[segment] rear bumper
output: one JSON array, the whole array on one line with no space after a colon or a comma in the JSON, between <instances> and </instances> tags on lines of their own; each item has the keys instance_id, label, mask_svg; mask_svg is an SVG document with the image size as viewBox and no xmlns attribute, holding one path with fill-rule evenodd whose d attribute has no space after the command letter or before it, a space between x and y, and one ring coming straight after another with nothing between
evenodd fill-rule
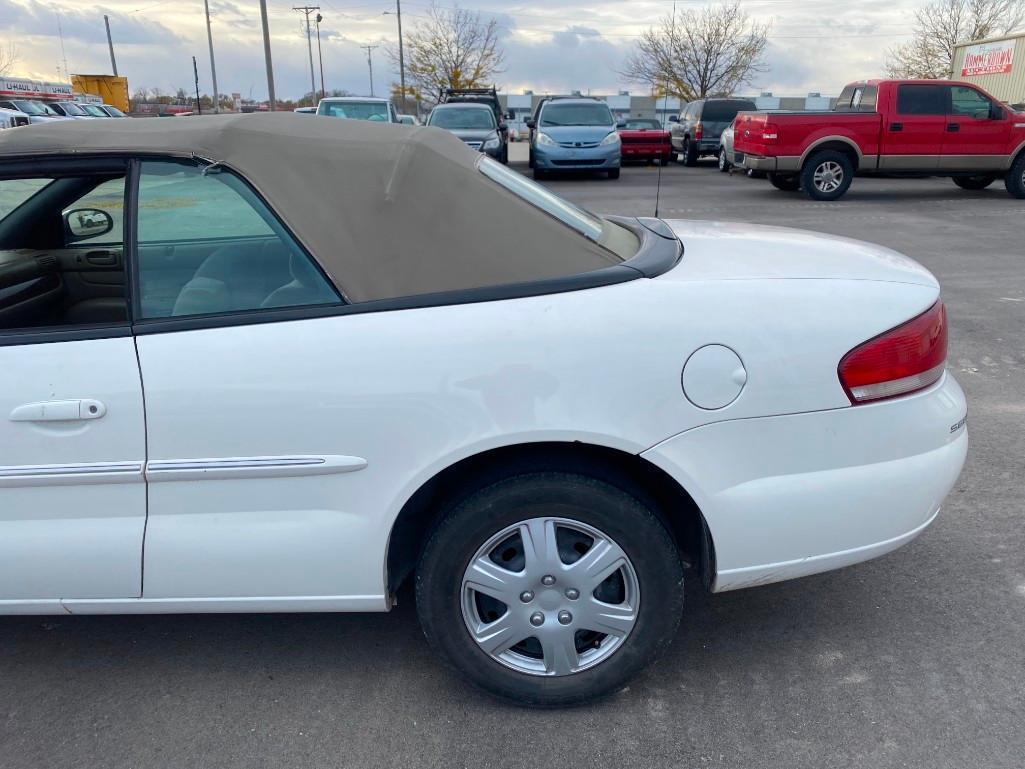
<instances>
[{"instance_id":1,"label":"rear bumper","mask_svg":"<svg viewBox=\"0 0 1025 769\"><path fill-rule=\"evenodd\" d=\"M554 147L535 144L533 150L535 168L550 170L571 171L578 170L582 171L598 169L611 169L620 167L621 161L620 145L614 145L579 148Z\"/></svg>"},{"instance_id":2,"label":"rear bumper","mask_svg":"<svg viewBox=\"0 0 1025 769\"><path fill-rule=\"evenodd\" d=\"M800 170L800 158L795 156L768 157L743 153L735 150L735 157L742 158L734 164L751 170L767 172L774 172L795 173Z\"/></svg>"},{"instance_id":3,"label":"rear bumper","mask_svg":"<svg viewBox=\"0 0 1025 769\"><path fill-rule=\"evenodd\" d=\"M717 592L779 581L845 566L879 556L909 542L930 524L961 471L967 451L966 402L958 383L948 373L939 383L921 393L880 403L812 413L720 422L690 430L647 451L644 456L671 474L689 491L705 517L715 549L716 571L712 588Z\"/></svg>"},{"instance_id":4,"label":"rear bumper","mask_svg":"<svg viewBox=\"0 0 1025 769\"><path fill-rule=\"evenodd\" d=\"M623 143L621 150L621 158L627 160L637 158L653 158L668 157L671 152L671 146L667 143L665 144Z\"/></svg>"}]
</instances>

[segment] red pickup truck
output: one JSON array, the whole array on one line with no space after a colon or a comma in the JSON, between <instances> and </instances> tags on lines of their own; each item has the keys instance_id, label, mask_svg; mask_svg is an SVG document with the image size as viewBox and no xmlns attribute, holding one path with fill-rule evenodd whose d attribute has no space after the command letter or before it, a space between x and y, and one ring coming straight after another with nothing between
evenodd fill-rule
<instances>
[{"instance_id":1,"label":"red pickup truck","mask_svg":"<svg viewBox=\"0 0 1025 769\"><path fill-rule=\"evenodd\" d=\"M966 83L928 80L868 80L847 85L832 112L742 112L736 117L734 140L735 165L766 172L776 188L792 192L802 188L814 200L836 200L846 193L855 175L906 174L950 176L960 188L980 191L1002 177L1010 195L1025 199L1025 113L1015 112L978 87Z\"/></svg>"}]
</instances>

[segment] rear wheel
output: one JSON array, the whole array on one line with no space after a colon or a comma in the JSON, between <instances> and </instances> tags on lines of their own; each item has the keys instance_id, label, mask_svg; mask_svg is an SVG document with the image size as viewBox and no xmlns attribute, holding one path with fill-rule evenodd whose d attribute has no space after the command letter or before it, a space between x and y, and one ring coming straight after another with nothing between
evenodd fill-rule
<instances>
[{"instance_id":1,"label":"rear wheel","mask_svg":"<svg viewBox=\"0 0 1025 769\"><path fill-rule=\"evenodd\" d=\"M725 148L720 147L718 154L718 168L720 172L727 173L732 167L732 165L727 158Z\"/></svg>"},{"instance_id":2,"label":"rear wheel","mask_svg":"<svg viewBox=\"0 0 1025 769\"><path fill-rule=\"evenodd\" d=\"M800 186L812 200L824 201L837 200L847 192L853 180L853 165L849 157L843 153L831 150L824 150L813 155L803 166L800 176Z\"/></svg>"},{"instance_id":3,"label":"rear wheel","mask_svg":"<svg viewBox=\"0 0 1025 769\"><path fill-rule=\"evenodd\" d=\"M982 175L963 177L953 177L953 182L959 187L966 190L976 191L985 189L997 180L997 175L989 174L987 175Z\"/></svg>"},{"instance_id":4,"label":"rear wheel","mask_svg":"<svg viewBox=\"0 0 1025 769\"><path fill-rule=\"evenodd\" d=\"M800 190L800 179L798 175L794 174L782 174L773 172L768 174L768 178L771 184L777 189L789 192L794 192Z\"/></svg>"},{"instance_id":5,"label":"rear wheel","mask_svg":"<svg viewBox=\"0 0 1025 769\"><path fill-rule=\"evenodd\" d=\"M620 168L616 168L608 170L608 178L611 180L620 179Z\"/></svg>"},{"instance_id":6,"label":"rear wheel","mask_svg":"<svg viewBox=\"0 0 1025 769\"><path fill-rule=\"evenodd\" d=\"M1013 196L1020 199L1025 199L1025 152L1022 152L1013 164L1005 177L1005 185L1008 192Z\"/></svg>"},{"instance_id":7,"label":"rear wheel","mask_svg":"<svg viewBox=\"0 0 1025 769\"><path fill-rule=\"evenodd\" d=\"M620 489L584 475L564 473L531 473L496 483L473 494L444 518L423 552L416 576L417 609L427 638L444 659L477 686L493 694L527 704L552 707L586 702L616 690L666 649L675 634L683 604L683 574L678 551L665 526L639 501Z\"/></svg>"},{"instance_id":8,"label":"rear wheel","mask_svg":"<svg viewBox=\"0 0 1025 769\"><path fill-rule=\"evenodd\" d=\"M693 167L697 165L698 155L698 148L689 138L684 140L684 166Z\"/></svg>"}]
</instances>

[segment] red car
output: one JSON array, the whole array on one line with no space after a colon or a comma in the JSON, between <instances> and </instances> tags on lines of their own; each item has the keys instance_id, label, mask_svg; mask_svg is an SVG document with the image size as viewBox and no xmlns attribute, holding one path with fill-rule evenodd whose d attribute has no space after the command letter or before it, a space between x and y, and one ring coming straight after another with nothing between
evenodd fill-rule
<instances>
[{"instance_id":1,"label":"red car","mask_svg":"<svg viewBox=\"0 0 1025 769\"><path fill-rule=\"evenodd\" d=\"M1009 194L1025 199L1025 115L1011 111L982 89L967 83L927 80L867 80L845 86L832 112L740 112L735 123L734 164L768 173L771 183L779 189L790 191L802 189L814 200L835 200L846 193L855 175L906 174L949 176L961 189L982 190L1002 177Z\"/></svg>"},{"instance_id":2,"label":"red car","mask_svg":"<svg viewBox=\"0 0 1025 769\"><path fill-rule=\"evenodd\" d=\"M657 161L664 165L668 164L672 150L669 131L663 129L658 120L634 118L618 124L618 131L621 141L621 155L623 161L637 160L652 161Z\"/></svg>"}]
</instances>

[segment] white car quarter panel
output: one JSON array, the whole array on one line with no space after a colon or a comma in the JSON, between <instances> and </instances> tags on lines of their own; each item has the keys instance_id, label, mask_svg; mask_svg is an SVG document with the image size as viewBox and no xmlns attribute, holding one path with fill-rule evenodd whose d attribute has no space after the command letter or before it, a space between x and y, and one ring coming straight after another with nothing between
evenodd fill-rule
<instances>
[{"instance_id":1,"label":"white car quarter panel","mask_svg":"<svg viewBox=\"0 0 1025 769\"><path fill-rule=\"evenodd\" d=\"M142 471L145 458L145 436L142 393L133 339L128 337L0 347L0 488L0 614L52 609L56 604L30 603L40 599L137 597L141 590L141 565L146 506L146 491ZM97 400L105 410L100 418L50 420L45 408L35 420L16 418L26 404L76 401Z\"/></svg>"},{"instance_id":2,"label":"white car quarter panel","mask_svg":"<svg viewBox=\"0 0 1025 769\"><path fill-rule=\"evenodd\" d=\"M393 521L409 497L434 474L465 457L499 446L540 441L582 441L637 454L673 435L711 422L850 406L835 374L838 361L851 347L923 311L937 299L936 286L834 279L753 281L678 280L638 280L602 288L512 300L141 335L137 340L146 395L150 478L149 513L145 553L145 599L350 596L374 596L385 609L385 555ZM685 360L709 342L726 345L743 359L749 380L737 400L713 413L696 407L685 398L680 378ZM224 473L178 480L164 463L216 462L224 458L359 457L367 466L355 472L234 478Z\"/></svg>"},{"instance_id":3,"label":"white car quarter panel","mask_svg":"<svg viewBox=\"0 0 1025 769\"><path fill-rule=\"evenodd\" d=\"M643 455L678 479L689 489L704 516L714 541L717 572L714 589L719 591L772 582L834 568L881 555L911 539L930 522L961 471L967 451L966 405L963 392L949 373L928 390L905 397L838 410L765 418L727 421L690 430L651 449Z\"/></svg>"}]
</instances>

